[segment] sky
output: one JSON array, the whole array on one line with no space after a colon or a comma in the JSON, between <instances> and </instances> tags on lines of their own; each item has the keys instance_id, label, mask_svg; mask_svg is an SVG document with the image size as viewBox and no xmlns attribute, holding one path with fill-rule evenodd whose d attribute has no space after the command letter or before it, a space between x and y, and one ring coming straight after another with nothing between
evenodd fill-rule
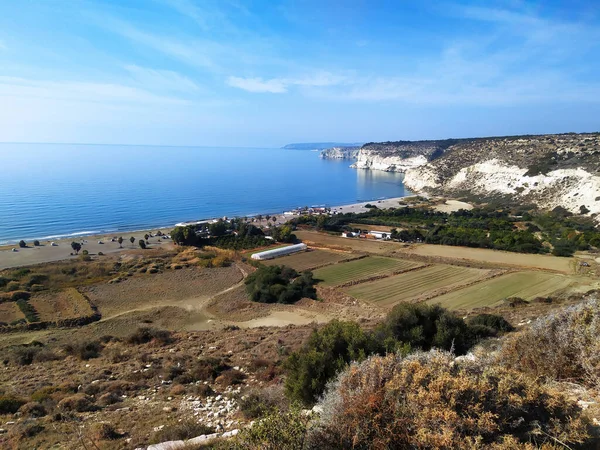
<instances>
[{"instance_id":1,"label":"sky","mask_svg":"<svg viewBox=\"0 0 600 450\"><path fill-rule=\"evenodd\" d=\"M0 0L0 142L30 142L277 147L293 142L353 142L600 131L600 3L596 0L543 1L277 0Z\"/></svg>"}]
</instances>

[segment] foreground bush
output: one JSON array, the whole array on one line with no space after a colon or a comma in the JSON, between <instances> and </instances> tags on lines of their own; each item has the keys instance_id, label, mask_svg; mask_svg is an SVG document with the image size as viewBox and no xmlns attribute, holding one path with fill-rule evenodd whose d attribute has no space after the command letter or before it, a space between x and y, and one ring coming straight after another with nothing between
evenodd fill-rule
<instances>
[{"instance_id":1,"label":"foreground bush","mask_svg":"<svg viewBox=\"0 0 600 450\"><path fill-rule=\"evenodd\" d=\"M150 327L142 327L132 334L126 339L127 343L135 345L139 345L148 343L152 342L161 345L166 345L173 342L173 340L171 332L166 330L161 330Z\"/></svg>"},{"instance_id":2,"label":"foreground bush","mask_svg":"<svg viewBox=\"0 0 600 450\"><path fill-rule=\"evenodd\" d=\"M583 382L589 386L600 387L600 301L594 299L562 310L547 317L536 320L530 328L512 336L505 341L499 357L506 366L535 376L543 376L553 380L563 380Z\"/></svg>"},{"instance_id":3,"label":"foreground bush","mask_svg":"<svg viewBox=\"0 0 600 450\"><path fill-rule=\"evenodd\" d=\"M470 362L456 363L451 353L432 351L403 358L395 355L371 358L361 364L354 364L339 376L338 380L330 385L322 403L323 410L320 423L310 434L308 448L331 449L367 449L444 448L448 449L479 448L503 449L514 448L572 448L566 446L587 443L587 424L576 405L567 400L557 391L544 387L532 378L501 368L481 368Z\"/></svg>"},{"instance_id":4,"label":"foreground bush","mask_svg":"<svg viewBox=\"0 0 600 450\"><path fill-rule=\"evenodd\" d=\"M351 362L364 360L368 355L376 352L379 348L370 335L364 332L356 322L345 322L334 320L319 330L314 331L302 349L292 354L286 362L287 376L285 386L287 395L293 400L308 404L314 403L323 391L327 382L343 369Z\"/></svg>"}]
</instances>

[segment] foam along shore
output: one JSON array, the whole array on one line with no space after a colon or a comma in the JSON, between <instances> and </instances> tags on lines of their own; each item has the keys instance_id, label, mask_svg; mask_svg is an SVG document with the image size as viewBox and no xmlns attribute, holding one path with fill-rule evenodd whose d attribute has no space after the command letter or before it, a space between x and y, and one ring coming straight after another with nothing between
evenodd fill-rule
<instances>
[{"instance_id":1,"label":"foam along shore","mask_svg":"<svg viewBox=\"0 0 600 450\"><path fill-rule=\"evenodd\" d=\"M5 245L0 247L0 270L8 268L25 266L75 258L71 243L76 242L83 244L80 253L86 249L90 255L97 255L100 251L104 254L109 254L127 250L139 249L139 241L147 234L153 236L148 239L150 248L164 247L172 245L172 241L156 235L157 231L161 231L165 235L170 234L172 227L168 228L114 233L83 236L74 236L53 240L39 240L40 246L33 246L33 240L27 241L27 248L20 248L18 244ZM116 240L119 236L123 237L122 248ZM134 244L129 241L131 237L135 238Z\"/></svg>"},{"instance_id":2,"label":"foam along shore","mask_svg":"<svg viewBox=\"0 0 600 450\"><path fill-rule=\"evenodd\" d=\"M40 240L40 246L33 246L33 240L26 241L28 246L24 248L19 248L18 244L0 246L0 270L4 269L31 265L75 258L71 245L73 241L83 243L81 251L86 250L92 255L96 255L100 252L107 254L140 248L138 242L146 234L154 235L159 231L169 235L173 227L164 228L138 231L127 231L115 233L108 233L86 236L80 235L54 240ZM332 213L357 213L369 211L364 205L373 204L382 209L398 207L400 201L409 196L375 200L337 206L328 207ZM258 221L258 215L249 218L257 225L280 225L295 217L281 213L276 214L269 214L270 220L266 220L267 213L262 215L262 220ZM172 245L172 241L158 236L149 238L150 247L164 247ZM181 223L174 226L187 225L213 222L219 219L207 219L202 221ZM116 241L110 241L118 236L122 236L124 240L121 248ZM129 240L132 235L135 239L133 245Z\"/></svg>"}]
</instances>

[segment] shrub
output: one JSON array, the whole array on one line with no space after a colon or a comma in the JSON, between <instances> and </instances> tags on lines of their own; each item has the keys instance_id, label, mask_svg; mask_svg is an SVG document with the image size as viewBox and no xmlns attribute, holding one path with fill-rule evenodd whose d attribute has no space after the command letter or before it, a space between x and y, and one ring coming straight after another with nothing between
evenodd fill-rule
<instances>
[{"instance_id":1,"label":"shrub","mask_svg":"<svg viewBox=\"0 0 600 450\"><path fill-rule=\"evenodd\" d=\"M91 397L85 394L75 394L64 398L57 404L58 408L64 411L71 412L83 412L92 411L94 408Z\"/></svg>"},{"instance_id":2,"label":"shrub","mask_svg":"<svg viewBox=\"0 0 600 450\"><path fill-rule=\"evenodd\" d=\"M83 250L82 253L82 255L89 255L89 251L87 250Z\"/></svg>"},{"instance_id":3,"label":"shrub","mask_svg":"<svg viewBox=\"0 0 600 450\"><path fill-rule=\"evenodd\" d=\"M158 431L152 436L151 441L155 443L159 443L167 441L187 440L202 435L215 433L214 428L199 423L190 419L174 424L165 426L162 430Z\"/></svg>"},{"instance_id":4,"label":"shrub","mask_svg":"<svg viewBox=\"0 0 600 450\"><path fill-rule=\"evenodd\" d=\"M97 423L93 425L92 434L93 438L97 441L106 440L115 440L124 437L115 430L114 426L108 423L104 422L102 423Z\"/></svg>"},{"instance_id":5,"label":"shrub","mask_svg":"<svg viewBox=\"0 0 600 450\"><path fill-rule=\"evenodd\" d=\"M238 402L241 411L246 419L256 419L275 411L288 411L288 403L285 396L284 390L282 384L262 389L253 389L243 396Z\"/></svg>"},{"instance_id":6,"label":"shrub","mask_svg":"<svg viewBox=\"0 0 600 450\"><path fill-rule=\"evenodd\" d=\"M6 291L10 292L19 290L20 288L20 283L17 281L13 281L15 280L8 282L6 286Z\"/></svg>"},{"instance_id":7,"label":"shrub","mask_svg":"<svg viewBox=\"0 0 600 450\"><path fill-rule=\"evenodd\" d=\"M39 321L39 317L36 311L33 306L29 304L27 300L23 299L20 299L15 302L19 308L25 316L28 322L32 323Z\"/></svg>"},{"instance_id":8,"label":"shrub","mask_svg":"<svg viewBox=\"0 0 600 450\"><path fill-rule=\"evenodd\" d=\"M139 345L149 343L151 342L163 345L166 345L174 341L173 340L171 332L166 330L161 330L149 327L141 327L135 332L125 340L130 344Z\"/></svg>"},{"instance_id":9,"label":"shrub","mask_svg":"<svg viewBox=\"0 0 600 450\"><path fill-rule=\"evenodd\" d=\"M495 333L510 332L514 330L513 326L501 316L492 314L478 314L467 319L467 323L471 326L476 325L484 326L494 330Z\"/></svg>"},{"instance_id":10,"label":"shrub","mask_svg":"<svg viewBox=\"0 0 600 450\"><path fill-rule=\"evenodd\" d=\"M228 442L227 448L233 450L296 450L305 448L305 444L310 416L302 413L300 409L295 408L287 412L275 411L262 418L260 421L255 422L253 426L243 430L230 442Z\"/></svg>"},{"instance_id":11,"label":"shrub","mask_svg":"<svg viewBox=\"0 0 600 450\"><path fill-rule=\"evenodd\" d=\"M600 387L600 321L600 301L594 299L562 310L547 317L538 319L528 328L510 337L504 342L499 358L508 367L535 376L540 376L555 380L564 380L584 382L590 386Z\"/></svg>"},{"instance_id":12,"label":"shrub","mask_svg":"<svg viewBox=\"0 0 600 450\"><path fill-rule=\"evenodd\" d=\"M285 385L286 393L290 399L308 404L314 403L322 393L328 381L339 372L344 369L347 364L353 361L360 361L376 351L377 346L370 336L363 331L357 323L334 320L322 328L313 332L307 342L299 351L292 353L286 362L287 376Z\"/></svg>"},{"instance_id":13,"label":"shrub","mask_svg":"<svg viewBox=\"0 0 600 450\"><path fill-rule=\"evenodd\" d=\"M400 343L407 345L414 349L428 350L434 347L446 350L453 350L458 354L464 354L476 341L478 337L475 332L460 318L438 305L400 303L393 308L388 314L383 325L379 327L376 332L377 340L383 343L388 351L395 351Z\"/></svg>"},{"instance_id":14,"label":"shrub","mask_svg":"<svg viewBox=\"0 0 600 450\"><path fill-rule=\"evenodd\" d=\"M82 360L87 360L99 357L101 352L103 348L101 344L97 341L89 341L85 342L81 342L70 344L65 345L63 348L66 354L74 356Z\"/></svg>"},{"instance_id":15,"label":"shrub","mask_svg":"<svg viewBox=\"0 0 600 450\"><path fill-rule=\"evenodd\" d=\"M330 384L321 406L323 410L320 423L310 432L309 443L315 448L341 449L392 448L485 448L497 449L518 448L553 448L588 442L587 425L578 407L559 392L545 387L534 379L499 367L485 367L466 361L458 364L452 354L433 350L428 353L420 353L404 358L394 355L383 357L376 356L360 364L354 364L340 375L336 382Z\"/></svg>"},{"instance_id":16,"label":"shrub","mask_svg":"<svg viewBox=\"0 0 600 450\"><path fill-rule=\"evenodd\" d=\"M33 245L37 247L38 246L40 246L40 244L39 240L34 240L33 243Z\"/></svg>"},{"instance_id":17,"label":"shrub","mask_svg":"<svg viewBox=\"0 0 600 450\"><path fill-rule=\"evenodd\" d=\"M46 386L39 389L32 394L30 398L33 402L37 402L42 403L47 400L51 398L51 396L59 390L59 388L55 386Z\"/></svg>"},{"instance_id":18,"label":"shrub","mask_svg":"<svg viewBox=\"0 0 600 450\"><path fill-rule=\"evenodd\" d=\"M138 242L139 245L141 249L146 249L146 242L142 239L141 238Z\"/></svg>"},{"instance_id":19,"label":"shrub","mask_svg":"<svg viewBox=\"0 0 600 450\"><path fill-rule=\"evenodd\" d=\"M34 345L21 345L19 346L15 346L10 348L9 352L10 358L14 364L22 366L29 365L33 363L38 353L42 351L42 347Z\"/></svg>"},{"instance_id":20,"label":"shrub","mask_svg":"<svg viewBox=\"0 0 600 450\"><path fill-rule=\"evenodd\" d=\"M107 406L112 405L118 403L122 401L121 397L111 392L107 392L99 396L98 399L97 403L101 406Z\"/></svg>"},{"instance_id":21,"label":"shrub","mask_svg":"<svg viewBox=\"0 0 600 450\"><path fill-rule=\"evenodd\" d=\"M27 402L23 399L12 395L0 395L0 414L12 414L17 412L21 406L22 406Z\"/></svg>"},{"instance_id":22,"label":"shrub","mask_svg":"<svg viewBox=\"0 0 600 450\"><path fill-rule=\"evenodd\" d=\"M42 417L47 414L46 410L43 405L37 402L33 401L24 404L19 408L19 412L23 414L24 416L29 417Z\"/></svg>"},{"instance_id":23,"label":"shrub","mask_svg":"<svg viewBox=\"0 0 600 450\"><path fill-rule=\"evenodd\" d=\"M244 373L238 370L233 369L229 369L222 372L215 380L215 382L223 386L231 386L241 384L246 377Z\"/></svg>"},{"instance_id":24,"label":"shrub","mask_svg":"<svg viewBox=\"0 0 600 450\"><path fill-rule=\"evenodd\" d=\"M17 302L20 300L25 300L25 301L30 299L31 295L29 292L25 291L13 291L11 295L11 300Z\"/></svg>"},{"instance_id":25,"label":"shrub","mask_svg":"<svg viewBox=\"0 0 600 450\"><path fill-rule=\"evenodd\" d=\"M194 381L213 381L225 371L230 369L230 367L224 360L220 358L207 357L199 360L194 363L189 372Z\"/></svg>"},{"instance_id":26,"label":"shrub","mask_svg":"<svg viewBox=\"0 0 600 450\"><path fill-rule=\"evenodd\" d=\"M292 268L285 266L263 266L259 267L256 271L246 278L246 289L252 301L263 303L283 303L287 304L296 302L302 298L309 298L316 299L316 290L314 287L315 281L311 272L305 272L300 275Z\"/></svg>"},{"instance_id":27,"label":"shrub","mask_svg":"<svg viewBox=\"0 0 600 450\"><path fill-rule=\"evenodd\" d=\"M0 276L0 288L4 288L11 280L8 278Z\"/></svg>"},{"instance_id":28,"label":"shrub","mask_svg":"<svg viewBox=\"0 0 600 450\"><path fill-rule=\"evenodd\" d=\"M27 285L30 286L37 284L42 284L47 281L49 277L47 275L43 274L32 274L29 278Z\"/></svg>"},{"instance_id":29,"label":"shrub","mask_svg":"<svg viewBox=\"0 0 600 450\"><path fill-rule=\"evenodd\" d=\"M19 245L20 248L25 248L27 245L25 241L24 240L20 240L18 245Z\"/></svg>"}]
</instances>

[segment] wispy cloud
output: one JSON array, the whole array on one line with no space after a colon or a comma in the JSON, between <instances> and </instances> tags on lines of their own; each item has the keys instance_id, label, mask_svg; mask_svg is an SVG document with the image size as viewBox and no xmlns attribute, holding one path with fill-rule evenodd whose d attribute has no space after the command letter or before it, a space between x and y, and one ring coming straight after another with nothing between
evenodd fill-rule
<instances>
[{"instance_id":1,"label":"wispy cloud","mask_svg":"<svg viewBox=\"0 0 600 450\"><path fill-rule=\"evenodd\" d=\"M142 67L135 65L128 65L124 67L136 81L149 90L153 92L173 92L196 93L201 90L197 84L189 78L173 71L167 70L160 70Z\"/></svg>"},{"instance_id":2,"label":"wispy cloud","mask_svg":"<svg viewBox=\"0 0 600 450\"><path fill-rule=\"evenodd\" d=\"M327 72L320 72L313 75L299 78L275 78L267 79L247 77L241 77L231 76L227 78L226 83L230 86L238 88L249 92L260 93L286 93L292 86L309 87L322 87L339 85L347 80L346 76L337 75Z\"/></svg>"},{"instance_id":3,"label":"wispy cloud","mask_svg":"<svg viewBox=\"0 0 600 450\"><path fill-rule=\"evenodd\" d=\"M0 76L0 96L27 98L39 98L69 100L80 102L86 102L118 104L184 105L189 101L170 96L158 95L142 89L121 84L92 82L66 81L52 81Z\"/></svg>"}]
</instances>

